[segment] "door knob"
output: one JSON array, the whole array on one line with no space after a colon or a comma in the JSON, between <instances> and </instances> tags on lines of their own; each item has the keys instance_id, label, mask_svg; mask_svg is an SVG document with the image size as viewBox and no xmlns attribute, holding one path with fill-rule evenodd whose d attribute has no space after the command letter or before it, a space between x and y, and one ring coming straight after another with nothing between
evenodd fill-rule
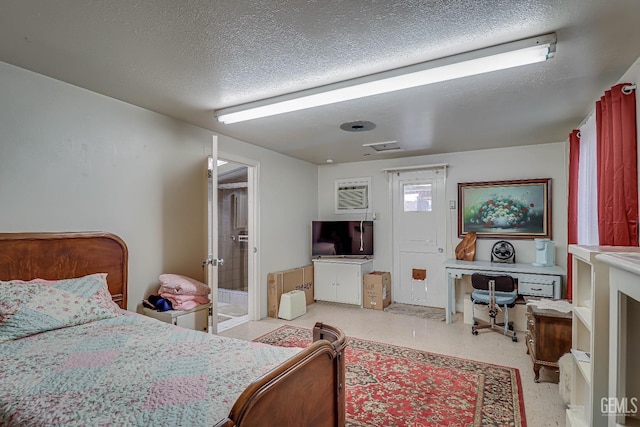
<instances>
[{"instance_id":1,"label":"door knob","mask_svg":"<svg viewBox=\"0 0 640 427\"><path fill-rule=\"evenodd\" d=\"M218 259L209 258L204 261L203 262L203 266L210 265L215 266L213 267L220 265L220 266L224 265L224 259L220 258L221 259Z\"/></svg>"}]
</instances>

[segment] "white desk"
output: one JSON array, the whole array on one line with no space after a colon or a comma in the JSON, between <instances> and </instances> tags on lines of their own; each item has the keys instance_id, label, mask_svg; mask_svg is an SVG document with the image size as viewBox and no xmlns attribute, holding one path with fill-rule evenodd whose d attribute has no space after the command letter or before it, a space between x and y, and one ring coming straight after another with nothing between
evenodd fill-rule
<instances>
[{"instance_id":1,"label":"white desk","mask_svg":"<svg viewBox=\"0 0 640 427\"><path fill-rule=\"evenodd\" d=\"M470 275L474 273L495 274L507 274L518 280L518 293L522 295L529 295L557 299L561 299L562 276L566 274L564 269L558 266L546 267L536 267L531 264L523 263L500 263L485 261L469 261L449 259L444 264L447 281L447 294L446 323L451 323L451 317L456 311L456 279L460 279L464 275Z\"/></svg>"}]
</instances>

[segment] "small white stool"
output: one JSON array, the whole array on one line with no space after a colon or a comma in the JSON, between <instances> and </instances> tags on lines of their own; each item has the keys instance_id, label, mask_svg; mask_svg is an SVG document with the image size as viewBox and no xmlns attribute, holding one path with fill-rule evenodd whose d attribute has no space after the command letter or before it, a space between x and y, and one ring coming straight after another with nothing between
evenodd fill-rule
<instances>
[{"instance_id":1,"label":"small white stool","mask_svg":"<svg viewBox=\"0 0 640 427\"><path fill-rule=\"evenodd\" d=\"M283 294L282 294L280 302L278 317L287 320L291 320L300 316L306 313L306 303L305 292L301 290L294 290Z\"/></svg>"}]
</instances>

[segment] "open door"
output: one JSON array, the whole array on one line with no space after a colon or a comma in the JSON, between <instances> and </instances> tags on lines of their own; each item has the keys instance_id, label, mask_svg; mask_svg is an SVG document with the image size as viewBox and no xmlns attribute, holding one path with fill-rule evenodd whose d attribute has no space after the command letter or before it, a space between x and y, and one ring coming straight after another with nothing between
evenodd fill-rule
<instances>
[{"instance_id":1,"label":"open door","mask_svg":"<svg viewBox=\"0 0 640 427\"><path fill-rule=\"evenodd\" d=\"M209 311L209 319L208 332L211 334L217 334L218 298L218 265L225 261L218 258L218 212L217 189L218 185L217 174L218 149L217 142L217 136L213 136L212 145L212 154L207 160L207 196L208 200L207 211L207 226L208 230L207 258L204 262L206 269L207 283L211 290L210 298L211 302L211 307Z\"/></svg>"}]
</instances>

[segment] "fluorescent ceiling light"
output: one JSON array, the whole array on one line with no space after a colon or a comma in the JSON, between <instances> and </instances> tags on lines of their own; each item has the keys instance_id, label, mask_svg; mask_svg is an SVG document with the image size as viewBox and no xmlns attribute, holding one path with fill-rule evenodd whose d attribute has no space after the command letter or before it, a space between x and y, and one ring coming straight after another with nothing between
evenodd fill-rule
<instances>
[{"instance_id":1,"label":"fluorescent ceiling light","mask_svg":"<svg viewBox=\"0 0 640 427\"><path fill-rule=\"evenodd\" d=\"M219 110L214 113L219 122L228 124L350 100L464 77L544 61L552 57L555 51L556 37L555 33L487 48L422 63L329 85Z\"/></svg>"}]
</instances>

